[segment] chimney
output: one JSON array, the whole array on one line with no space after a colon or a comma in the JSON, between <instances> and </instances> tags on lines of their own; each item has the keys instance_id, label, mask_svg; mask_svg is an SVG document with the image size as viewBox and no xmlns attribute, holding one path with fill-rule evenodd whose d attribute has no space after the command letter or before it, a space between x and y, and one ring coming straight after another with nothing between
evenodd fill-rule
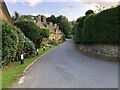
<instances>
[{"instance_id":1,"label":"chimney","mask_svg":"<svg viewBox=\"0 0 120 90\"><path fill-rule=\"evenodd\" d=\"M43 23L46 23L46 18L47 17L43 16L42 15L41 20Z\"/></svg>"},{"instance_id":2,"label":"chimney","mask_svg":"<svg viewBox=\"0 0 120 90\"><path fill-rule=\"evenodd\" d=\"M42 22L41 21L41 15L38 15L38 21Z\"/></svg>"}]
</instances>

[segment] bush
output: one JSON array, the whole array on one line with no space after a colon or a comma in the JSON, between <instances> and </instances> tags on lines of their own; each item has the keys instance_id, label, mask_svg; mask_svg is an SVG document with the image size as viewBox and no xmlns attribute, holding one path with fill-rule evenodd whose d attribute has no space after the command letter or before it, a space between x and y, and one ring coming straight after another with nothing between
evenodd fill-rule
<instances>
[{"instance_id":1,"label":"bush","mask_svg":"<svg viewBox=\"0 0 120 90\"><path fill-rule=\"evenodd\" d=\"M35 46L32 41L31 41L27 38L25 38L24 46L25 54L26 52L26 57L30 57L35 55L36 51Z\"/></svg>"},{"instance_id":2,"label":"bush","mask_svg":"<svg viewBox=\"0 0 120 90\"><path fill-rule=\"evenodd\" d=\"M33 43L29 39L25 37L23 33L20 31L22 30L20 30L11 24L5 21L2 21L2 64L4 65L8 65L10 62L20 60L19 58L20 54L21 49L22 50L26 50L27 55L34 55L35 53L35 47Z\"/></svg>"},{"instance_id":3,"label":"bush","mask_svg":"<svg viewBox=\"0 0 120 90\"><path fill-rule=\"evenodd\" d=\"M17 29L15 28L10 24L9 24L6 22L2 22L2 61L4 65L6 65L12 61L14 61L17 51L18 47L17 49L19 42L19 38L16 32L17 31L13 31Z\"/></svg>"}]
</instances>

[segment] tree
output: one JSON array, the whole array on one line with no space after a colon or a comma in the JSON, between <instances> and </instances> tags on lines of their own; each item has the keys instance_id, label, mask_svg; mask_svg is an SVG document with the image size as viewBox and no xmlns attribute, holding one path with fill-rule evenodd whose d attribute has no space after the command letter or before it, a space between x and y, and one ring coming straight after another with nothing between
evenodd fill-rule
<instances>
[{"instance_id":1,"label":"tree","mask_svg":"<svg viewBox=\"0 0 120 90\"><path fill-rule=\"evenodd\" d=\"M73 35L74 35L74 33L75 27L74 27L76 23L74 20L70 22L71 26L71 29L70 34Z\"/></svg>"},{"instance_id":2,"label":"tree","mask_svg":"<svg viewBox=\"0 0 120 90\"><path fill-rule=\"evenodd\" d=\"M47 18L47 22L52 22L54 25L57 21L57 20L55 16L54 15L50 15L52 16Z\"/></svg>"},{"instance_id":3,"label":"tree","mask_svg":"<svg viewBox=\"0 0 120 90\"><path fill-rule=\"evenodd\" d=\"M20 15L16 10L14 13L14 16L12 17L15 22L18 18L19 20Z\"/></svg>"},{"instance_id":4,"label":"tree","mask_svg":"<svg viewBox=\"0 0 120 90\"><path fill-rule=\"evenodd\" d=\"M42 29L42 34L44 38L48 38L49 36L50 30L48 29Z\"/></svg>"},{"instance_id":5,"label":"tree","mask_svg":"<svg viewBox=\"0 0 120 90\"><path fill-rule=\"evenodd\" d=\"M34 43L36 47L40 47L40 45L42 41L42 40L44 37L45 36L42 29L40 27L39 29L39 25L38 27L35 23L27 21L17 21L13 23L15 24L13 25L15 25L22 30L26 37L29 38L32 42L33 40L33 44Z\"/></svg>"},{"instance_id":6,"label":"tree","mask_svg":"<svg viewBox=\"0 0 120 90\"><path fill-rule=\"evenodd\" d=\"M94 11L93 10L89 10L84 14L87 16L94 13Z\"/></svg>"},{"instance_id":7,"label":"tree","mask_svg":"<svg viewBox=\"0 0 120 90\"><path fill-rule=\"evenodd\" d=\"M61 17L60 15L61 19L59 23L60 29L65 35L67 39L69 35L71 30L71 25L68 20L65 16L63 16ZM59 18L59 17L58 16L58 18Z\"/></svg>"},{"instance_id":8,"label":"tree","mask_svg":"<svg viewBox=\"0 0 120 90\"><path fill-rule=\"evenodd\" d=\"M70 36L71 28L71 24L66 17L61 15L57 17L56 18L53 14L52 16L47 18L47 22L53 22L55 25L55 23L59 25L60 30L64 33L66 38L68 38L69 34Z\"/></svg>"}]
</instances>

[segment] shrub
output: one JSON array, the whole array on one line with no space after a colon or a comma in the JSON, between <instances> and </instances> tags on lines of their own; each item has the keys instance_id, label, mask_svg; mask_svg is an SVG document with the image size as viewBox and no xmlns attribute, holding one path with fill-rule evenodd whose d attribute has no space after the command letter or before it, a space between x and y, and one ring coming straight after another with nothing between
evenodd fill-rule
<instances>
[{"instance_id":1,"label":"shrub","mask_svg":"<svg viewBox=\"0 0 120 90\"><path fill-rule=\"evenodd\" d=\"M6 65L12 61L14 61L17 51L17 49L19 42L19 38L17 34L14 30L16 30L16 28L15 28L10 24L9 24L6 22L2 22L2 61L4 65Z\"/></svg>"},{"instance_id":2,"label":"shrub","mask_svg":"<svg viewBox=\"0 0 120 90\"><path fill-rule=\"evenodd\" d=\"M2 65L2 60L1 62L2 58L2 23L0 21L0 68Z\"/></svg>"},{"instance_id":3,"label":"shrub","mask_svg":"<svg viewBox=\"0 0 120 90\"><path fill-rule=\"evenodd\" d=\"M30 57L35 55L36 51L35 46L32 41L31 41L27 38L25 38L24 46L25 54L26 52L26 57Z\"/></svg>"},{"instance_id":4,"label":"shrub","mask_svg":"<svg viewBox=\"0 0 120 90\"><path fill-rule=\"evenodd\" d=\"M17 28L11 24L5 21L2 21L2 64L4 65L8 65L10 62L20 60L19 58L20 54L21 49L22 50L26 50L27 55L34 55L35 53L35 47L32 41L31 41L27 38L25 37L21 30Z\"/></svg>"}]
</instances>

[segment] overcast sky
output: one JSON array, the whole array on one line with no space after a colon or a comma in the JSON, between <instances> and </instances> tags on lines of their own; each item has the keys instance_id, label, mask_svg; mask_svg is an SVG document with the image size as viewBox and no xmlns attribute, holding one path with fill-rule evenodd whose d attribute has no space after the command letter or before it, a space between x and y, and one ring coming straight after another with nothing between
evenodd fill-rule
<instances>
[{"instance_id":1,"label":"overcast sky","mask_svg":"<svg viewBox=\"0 0 120 90\"><path fill-rule=\"evenodd\" d=\"M36 15L41 14L46 16L47 17L52 16L50 15L60 16L58 15L63 15L67 17L70 21L75 20L79 17L82 16L84 16L86 11L90 9L94 10L95 12L96 8L97 10L96 5L99 6L105 7L107 8L118 4L119 0L5 0L7 6L11 15L13 15L15 10L21 14L29 14Z\"/></svg>"}]
</instances>

